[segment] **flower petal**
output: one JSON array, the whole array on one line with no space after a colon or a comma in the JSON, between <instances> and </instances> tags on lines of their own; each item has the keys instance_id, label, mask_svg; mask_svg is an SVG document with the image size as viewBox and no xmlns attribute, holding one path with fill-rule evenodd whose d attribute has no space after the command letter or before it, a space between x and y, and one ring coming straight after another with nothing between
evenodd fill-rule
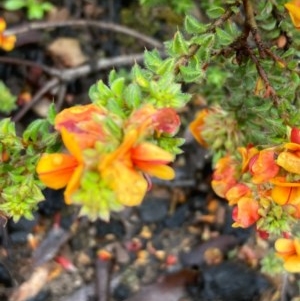
<instances>
[{"instance_id":1,"label":"flower petal","mask_svg":"<svg viewBox=\"0 0 300 301\"><path fill-rule=\"evenodd\" d=\"M48 187L55 189L59 189L65 187L72 176L75 169L78 165L76 158L71 155L56 153L52 154L44 154L38 162L36 170L41 181Z\"/></svg>"},{"instance_id":2,"label":"flower petal","mask_svg":"<svg viewBox=\"0 0 300 301\"><path fill-rule=\"evenodd\" d=\"M277 161L276 161L278 165L285 169L286 171L297 174L300 174L300 157L299 157L293 153L289 152L283 152L278 155Z\"/></svg>"},{"instance_id":3,"label":"flower petal","mask_svg":"<svg viewBox=\"0 0 300 301\"><path fill-rule=\"evenodd\" d=\"M143 172L152 176L165 180L170 180L174 179L175 175L174 169L169 166L160 164L153 164L146 162L139 161L135 166L141 170Z\"/></svg>"},{"instance_id":4,"label":"flower petal","mask_svg":"<svg viewBox=\"0 0 300 301\"><path fill-rule=\"evenodd\" d=\"M300 256L296 255L292 255L294 256L290 256L287 260L286 258L284 265L285 270L286 270L291 273L299 273L300 271Z\"/></svg>"},{"instance_id":5,"label":"flower petal","mask_svg":"<svg viewBox=\"0 0 300 301\"><path fill-rule=\"evenodd\" d=\"M77 190L80 185L81 178L83 171L83 165L79 165L74 171L72 174L72 175L67 184L66 188L64 192L65 203L67 204L71 204L72 202L72 194Z\"/></svg>"}]
</instances>

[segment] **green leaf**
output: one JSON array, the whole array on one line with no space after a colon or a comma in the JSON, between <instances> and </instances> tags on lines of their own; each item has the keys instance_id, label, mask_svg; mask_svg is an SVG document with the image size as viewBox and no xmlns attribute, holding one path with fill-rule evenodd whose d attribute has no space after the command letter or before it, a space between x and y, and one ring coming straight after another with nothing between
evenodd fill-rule
<instances>
[{"instance_id":1,"label":"green leaf","mask_svg":"<svg viewBox=\"0 0 300 301\"><path fill-rule=\"evenodd\" d=\"M205 74L203 70L200 68L196 69L188 66L180 66L180 73L183 79L186 83L196 82L204 78Z\"/></svg>"},{"instance_id":2,"label":"green leaf","mask_svg":"<svg viewBox=\"0 0 300 301\"><path fill-rule=\"evenodd\" d=\"M49 107L48 113L47 116L47 121L52 125L54 125L54 121L57 114L56 107L55 109L55 105L56 104L52 103L51 104Z\"/></svg>"},{"instance_id":3,"label":"green leaf","mask_svg":"<svg viewBox=\"0 0 300 301\"><path fill-rule=\"evenodd\" d=\"M193 17L189 15L187 16L186 17L184 23L185 30L189 33L192 34L198 34L203 33L207 30L208 26L205 24L201 23Z\"/></svg>"},{"instance_id":4,"label":"green leaf","mask_svg":"<svg viewBox=\"0 0 300 301\"><path fill-rule=\"evenodd\" d=\"M26 7L26 0L7 0L4 4L4 8L7 10L18 10L24 7Z\"/></svg>"},{"instance_id":5,"label":"green leaf","mask_svg":"<svg viewBox=\"0 0 300 301\"><path fill-rule=\"evenodd\" d=\"M225 13L225 9L221 7L217 6L213 6L209 8L206 12L206 13L210 18L214 19L218 18Z\"/></svg>"},{"instance_id":6,"label":"green leaf","mask_svg":"<svg viewBox=\"0 0 300 301\"><path fill-rule=\"evenodd\" d=\"M188 53L188 43L184 38L180 31L177 31L173 39L172 44L172 51L174 54L181 55L187 55Z\"/></svg>"},{"instance_id":7,"label":"green leaf","mask_svg":"<svg viewBox=\"0 0 300 301\"><path fill-rule=\"evenodd\" d=\"M221 45L226 46L230 45L234 40L234 37L233 37L224 30L220 29L222 28L217 27L216 30L217 37L219 42L220 42Z\"/></svg>"},{"instance_id":8,"label":"green leaf","mask_svg":"<svg viewBox=\"0 0 300 301\"><path fill-rule=\"evenodd\" d=\"M148 88L150 84L148 79L143 71L138 64L135 64L133 68L132 69L132 75L134 80L137 84L143 88Z\"/></svg>"},{"instance_id":9,"label":"green leaf","mask_svg":"<svg viewBox=\"0 0 300 301\"><path fill-rule=\"evenodd\" d=\"M124 97L126 102L128 106L129 107L134 109L139 107L141 102L142 102L142 93L140 87L135 83L130 83L126 88L124 92Z\"/></svg>"},{"instance_id":10,"label":"green leaf","mask_svg":"<svg viewBox=\"0 0 300 301\"><path fill-rule=\"evenodd\" d=\"M125 78L121 77L116 79L115 79L111 85L111 89L115 94L117 96L121 96L123 92L125 84Z\"/></svg>"},{"instance_id":11,"label":"green leaf","mask_svg":"<svg viewBox=\"0 0 300 301\"><path fill-rule=\"evenodd\" d=\"M156 50L152 50L154 51L145 51L144 54L144 63L146 67L150 70L154 72L156 72L157 68L159 68L162 62L162 60L158 51Z\"/></svg>"}]
</instances>

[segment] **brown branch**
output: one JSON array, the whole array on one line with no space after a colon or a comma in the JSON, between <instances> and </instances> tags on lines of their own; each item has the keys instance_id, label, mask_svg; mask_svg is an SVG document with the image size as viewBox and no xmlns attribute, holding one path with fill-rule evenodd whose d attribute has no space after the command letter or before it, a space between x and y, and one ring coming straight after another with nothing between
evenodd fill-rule
<instances>
[{"instance_id":1,"label":"brown branch","mask_svg":"<svg viewBox=\"0 0 300 301\"><path fill-rule=\"evenodd\" d=\"M29 32L35 30L47 29L52 28L71 26L81 26L88 27L88 26L100 28L100 29L112 31L124 34L133 37L142 41L151 46L159 49L163 49L163 44L159 41L151 37L145 35L135 30L128 28L124 26L112 23L106 22L97 21L89 20L79 19L77 20L69 20L57 22L34 22L22 25L6 30L5 33L7 35L17 35Z\"/></svg>"},{"instance_id":2,"label":"brown branch","mask_svg":"<svg viewBox=\"0 0 300 301\"><path fill-rule=\"evenodd\" d=\"M252 34L253 37L258 49L260 57L263 58L267 57L266 56L263 43L262 42L260 35L258 31L258 27L255 18L253 7L251 0L243 0L243 2L245 13L246 18L245 23L246 26L245 27L249 29Z\"/></svg>"}]
</instances>

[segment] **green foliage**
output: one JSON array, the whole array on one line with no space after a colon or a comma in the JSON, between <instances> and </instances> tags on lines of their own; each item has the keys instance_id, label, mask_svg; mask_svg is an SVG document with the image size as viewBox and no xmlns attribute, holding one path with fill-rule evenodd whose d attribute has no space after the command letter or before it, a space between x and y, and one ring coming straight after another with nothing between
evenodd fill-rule
<instances>
[{"instance_id":1,"label":"green foliage","mask_svg":"<svg viewBox=\"0 0 300 301\"><path fill-rule=\"evenodd\" d=\"M189 12L193 6L193 1L191 0L184 0L180 1L174 0L139 0L140 4L146 6L150 7L154 7L159 5L162 6L167 6L179 14L184 14Z\"/></svg>"},{"instance_id":2,"label":"green foliage","mask_svg":"<svg viewBox=\"0 0 300 301\"><path fill-rule=\"evenodd\" d=\"M0 111L6 114L7 114L11 113L15 108L16 110L16 103L17 97L12 94L5 84L1 81L0 82Z\"/></svg>"},{"instance_id":3,"label":"green foliage","mask_svg":"<svg viewBox=\"0 0 300 301\"><path fill-rule=\"evenodd\" d=\"M4 4L4 8L7 10L15 11L16 10L23 9L25 8L27 12L27 16L29 20L37 19L38 20L43 18L45 13L49 11L53 8L53 5L49 2L38 0L5 0Z\"/></svg>"}]
</instances>

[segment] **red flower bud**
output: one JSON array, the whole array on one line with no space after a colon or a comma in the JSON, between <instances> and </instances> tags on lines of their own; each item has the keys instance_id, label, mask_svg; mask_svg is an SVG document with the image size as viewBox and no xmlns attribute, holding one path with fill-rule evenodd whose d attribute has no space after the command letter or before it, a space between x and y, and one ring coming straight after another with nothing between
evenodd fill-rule
<instances>
[{"instance_id":1,"label":"red flower bud","mask_svg":"<svg viewBox=\"0 0 300 301\"><path fill-rule=\"evenodd\" d=\"M293 129L292 127L290 138L291 142L295 143L300 144L300 129L294 127Z\"/></svg>"}]
</instances>

